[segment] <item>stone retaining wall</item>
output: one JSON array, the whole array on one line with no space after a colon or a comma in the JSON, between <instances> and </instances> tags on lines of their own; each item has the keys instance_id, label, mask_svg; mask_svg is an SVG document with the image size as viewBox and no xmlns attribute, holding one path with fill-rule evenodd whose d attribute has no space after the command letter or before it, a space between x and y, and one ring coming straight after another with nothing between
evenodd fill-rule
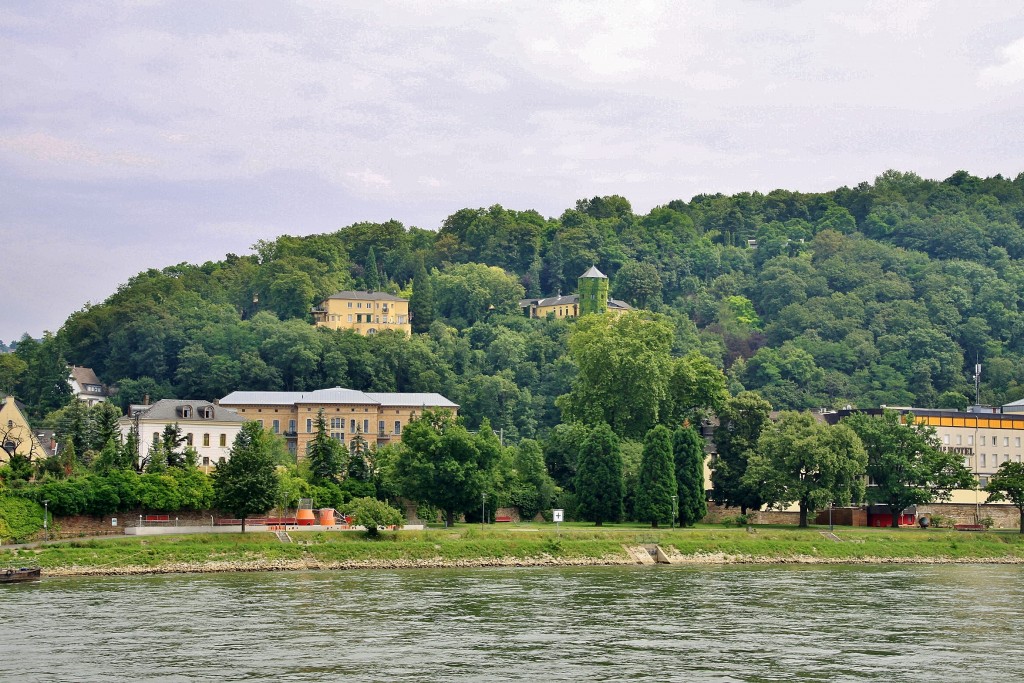
<instances>
[{"instance_id":1,"label":"stone retaining wall","mask_svg":"<svg viewBox=\"0 0 1024 683\"><path fill-rule=\"evenodd\" d=\"M750 510L746 516L749 524L795 525L799 525L799 513L784 511L758 511ZM741 514L740 508L728 508L711 503L708 503L708 514L702 519L702 523L722 523Z\"/></svg>"},{"instance_id":2,"label":"stone retaining wall","mask_svg":"<svg viewBox=\"0 0 1024 683\"><path fill-rule=\"evenodd\" d=\"M948 520L955 524L974 524L981 523L978 517L979 506L969 504L947 503L934 503L916 506L918 517L925 516L933 517L937 515ZM991 528L1004 529L1019 529L1020 515L1016 507L1010 505L988 504L981 504L980 509L980 519L990 518L993 523Z\"/></svg>"}]
</instances>

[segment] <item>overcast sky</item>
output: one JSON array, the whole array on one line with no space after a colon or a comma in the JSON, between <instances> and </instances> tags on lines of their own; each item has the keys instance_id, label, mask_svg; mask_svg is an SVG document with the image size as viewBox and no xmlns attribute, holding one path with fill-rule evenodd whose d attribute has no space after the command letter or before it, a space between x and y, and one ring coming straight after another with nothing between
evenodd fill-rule
<instances>
[{"instance_id":1,"label":"overcast sky","mask_svg":"<svg viewBox=\"0 0 1024 683\"><path fill-rule=\"evenodd\" d=\"M941 180L957 170L1013 176L1024 170L1024 7L1018 2L587 2L429 2L137 1L80 3L0 1L0 340L57 330L71 312L104 298L141 269L247 253L257 239L331 231L357 221L394 219L431 230L458 208L500 205L557 216L581 197L623 194L638 212L704 192L786 189L816 191L869 181L890 167Z\"/></svg>"}]
</instances>

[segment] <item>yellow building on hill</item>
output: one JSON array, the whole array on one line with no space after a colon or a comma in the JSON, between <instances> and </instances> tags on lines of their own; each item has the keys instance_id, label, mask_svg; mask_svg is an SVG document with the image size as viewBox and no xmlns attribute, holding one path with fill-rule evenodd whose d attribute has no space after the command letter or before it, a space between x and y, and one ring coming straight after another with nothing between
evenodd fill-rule
<instances>
[{"instance_id":1,"label":"yellow building on hill","mask_svg":"<svg viewBox=\"0 0 1024 683\"><path fill-rule=\"evenodd\" d=\"M0 404L0 463L8 462L13 454L25 456L32 460L47 457L48 453L44 448L38 437L32 430L21 408L13 396L5 396Z\"/></svg>"},{"instance_id":2,"label":"yellow building on hill","mask_svg":"<svg viewBox=\"0 0 1024 683\"><path fill-rule=\"evenodd\" d=\"M363 335L371 335L384 330L398 330L410 335L409 300L384 292L354 291L341 291L329 297L311 309L316 326L332 329L352 329Z\"/></svg>"}]
</instances>

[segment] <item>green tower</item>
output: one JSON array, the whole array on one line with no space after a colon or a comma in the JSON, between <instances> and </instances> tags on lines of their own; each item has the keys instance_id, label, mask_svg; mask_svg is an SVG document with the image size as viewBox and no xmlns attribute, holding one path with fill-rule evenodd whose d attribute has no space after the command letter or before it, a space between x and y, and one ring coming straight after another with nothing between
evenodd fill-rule
<instances>
[{"instance_id":1,"label":"green tower","mask_svg":"<svg viewBox=\"0 0 1024 683\"><path fill-rule=\"evenodd\" d=\"M578 278L579 316L583 316L592 313L603 314L608 311L609 279L594 266L593 266Z\"/></svg>"}]
</instances>

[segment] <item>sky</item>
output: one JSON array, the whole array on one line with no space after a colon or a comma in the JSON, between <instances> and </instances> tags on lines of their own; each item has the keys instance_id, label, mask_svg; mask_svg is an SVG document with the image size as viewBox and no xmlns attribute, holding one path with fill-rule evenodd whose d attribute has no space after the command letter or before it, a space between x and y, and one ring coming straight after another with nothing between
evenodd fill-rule
<instances>
[{"instance_id":1,"label":"sky","mask_svg":"<svg viewBox=\"0 0 1024 683\"><path fill-rule=\"evenodd\" d=\"M140 270L246 254L259 239L333 231L356 222L394 220L432 230L459 208L501 205L555 217L584 197L621 194L640 212L700 193L789 190L820 191L871 180L889 168L942 180L961 168L979 176L1024 172L1024 5L1014 2L704 2L527 2L375 2L124 0L81 3L0 0L0 341L57 330L70 313L105 299Z\"/></svg>"}]
</instances>

